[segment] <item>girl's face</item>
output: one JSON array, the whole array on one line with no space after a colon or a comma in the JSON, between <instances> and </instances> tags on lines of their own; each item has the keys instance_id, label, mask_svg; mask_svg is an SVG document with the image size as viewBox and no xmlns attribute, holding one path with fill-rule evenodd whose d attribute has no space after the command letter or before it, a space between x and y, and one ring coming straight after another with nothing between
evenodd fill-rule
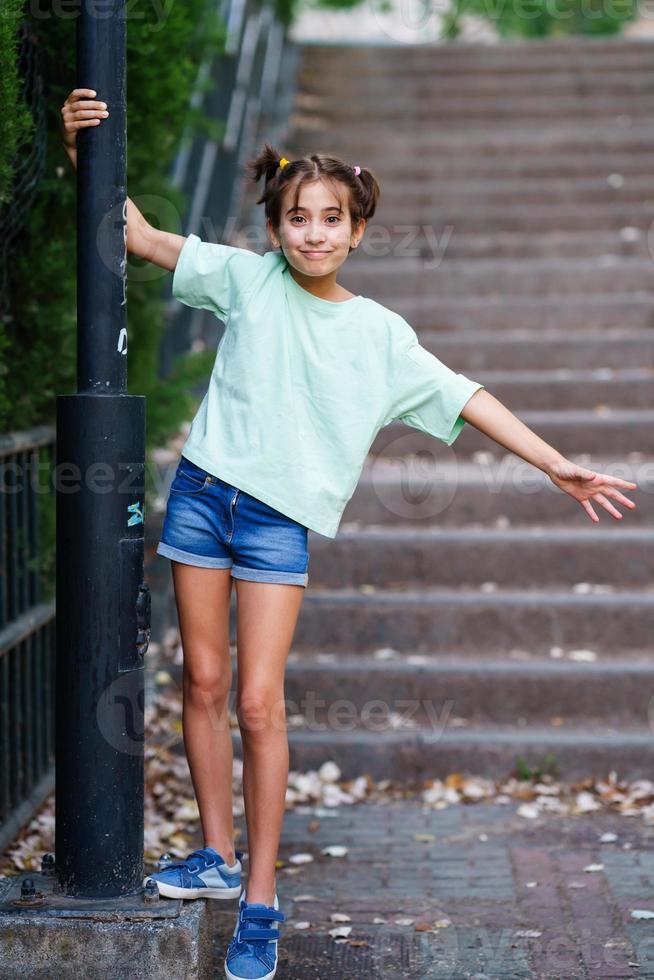
<instances>
[{"instance_id":1,"label":"girl's face","mask_svg":"<svg viewBox=\"0 0 654 980\"><path fill-rule=\"evenodd\" d=\"M357 228L353 229L347 202L347 190L341 183L317 181L301 185L297 208L293 209L295 186L291 185L285 189L280 216L280 226L276 235L269 220L268 229L274 247L282 249L289 263L299 272L308 276L325 276L336 271L348 256L350 245L356 248L365 228L365 219L361 219Z\"/></svg>"}]
</instances>

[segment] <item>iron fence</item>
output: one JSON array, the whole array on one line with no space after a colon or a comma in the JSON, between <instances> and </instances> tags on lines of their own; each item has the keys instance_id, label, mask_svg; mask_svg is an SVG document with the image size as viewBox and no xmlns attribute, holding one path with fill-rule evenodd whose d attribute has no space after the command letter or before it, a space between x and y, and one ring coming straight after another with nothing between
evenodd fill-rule
<instances>
[{"instance_id":1,"label":"iron fence","mask_svg":"<svg viewBox=\"0 0 654 980\"><path fill-rule=\"evenodd\" d=\"M51 480L55 457L55 427L41 426L31 430L0 435L0 852L9 844L54 787L55 599L43 589L43 565L46 549L41 535L40 516L49 513L54 531L54 491ZM195 102L209 75L215 80L204 109L212 120L224 120L224 135L218 142L204 138L183 141L173 167L172 183L187 190L191 206L186 221L186 233L201 230L201 217L209 215L221 241L231 238L234 232L232 220L242 206L241 166L253 148L263 125L271 140L287 120L290 91L295 75L296 46L287 41L285 27L275 12L274 0L219 0L218 12L226 26L227 38L224 53L200 66ZM176 355L190 349L198 327L197 312L170 299L160 356L160 376L168 374ZM28 204L38 168L31 167L20 208L14 209L16 227ZM28 65L34 62L36 50L27 36L24 45ZM44 154L40 135L34 151L37 162ZM38 81L41 71L32 72ZM3 254L0 248L0 274Z\"/></svg>"},{"instance_id":2,"label":"iron fence","mask_svg":"<svg viewBox=\"0 0 654 980\"><path fill-rule=\"evenodd\" d=\"M43 580L41 518L47 512L54 518L54 489L52 484L55 438L54 426L41 426L35 429L0 435L0 850L4 849L54 787L55 599L47 594Z\"/></svg>"}]
</instances>

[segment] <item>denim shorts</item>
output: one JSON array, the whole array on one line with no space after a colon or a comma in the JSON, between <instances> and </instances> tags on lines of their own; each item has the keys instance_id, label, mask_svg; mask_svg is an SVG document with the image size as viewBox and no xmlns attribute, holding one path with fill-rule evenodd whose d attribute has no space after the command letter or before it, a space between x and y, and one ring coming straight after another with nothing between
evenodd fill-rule
<instances>
[{"instance_id":1,"label":"denim shorts","mask_svg":"<svg viewBox=\"0 0 654 980\"><path fill-rule=\"evenodd\" d=\"M254 581L306 586L308 582L308 528L249 494L211 474L182 455L170 489L166 512L157 553L182 563L209 568L231 568L232 577Z\"/></svg>"}]
</instances>

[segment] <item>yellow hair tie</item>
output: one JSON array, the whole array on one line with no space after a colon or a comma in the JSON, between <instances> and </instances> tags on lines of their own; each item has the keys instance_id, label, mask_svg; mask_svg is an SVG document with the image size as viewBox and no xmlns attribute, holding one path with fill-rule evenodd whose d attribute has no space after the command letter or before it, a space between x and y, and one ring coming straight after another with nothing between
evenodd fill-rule
<instances>
[{"instance_id":1,"label":"yellow hair tie","mask_svg":"<svg viewBox=\"0 0 654 980\"><path fill-rule=\"evenodd\" d=\"M280 159L279 164L280 168L283 169L290 161L284 157Z\"/></svg>"}]
</instances>

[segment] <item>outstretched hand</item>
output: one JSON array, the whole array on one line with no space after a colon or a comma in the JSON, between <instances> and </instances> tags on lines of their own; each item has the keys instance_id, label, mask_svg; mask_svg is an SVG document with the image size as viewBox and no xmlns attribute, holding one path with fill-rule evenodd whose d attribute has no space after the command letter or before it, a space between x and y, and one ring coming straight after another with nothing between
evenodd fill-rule
<instances>
[{"instance_id":1,"label":"outstretched hand","mask_svg":"<svg viewBox=\"0 0 654 980\"><path fill-rule=\"evenodd\" d=\"M621 493L617 488L621 487L630 490L637 489L637 484L611 475L596 472L565 459L550 465L546 472L554 484L578 501L593 521L598 522L599 518L591 505L590 499L600 504L616 519L622 519L622 515L606 497L611 497L622 504L632 509L636 507L635 503Z\"/></svg>"}]
</instances>

